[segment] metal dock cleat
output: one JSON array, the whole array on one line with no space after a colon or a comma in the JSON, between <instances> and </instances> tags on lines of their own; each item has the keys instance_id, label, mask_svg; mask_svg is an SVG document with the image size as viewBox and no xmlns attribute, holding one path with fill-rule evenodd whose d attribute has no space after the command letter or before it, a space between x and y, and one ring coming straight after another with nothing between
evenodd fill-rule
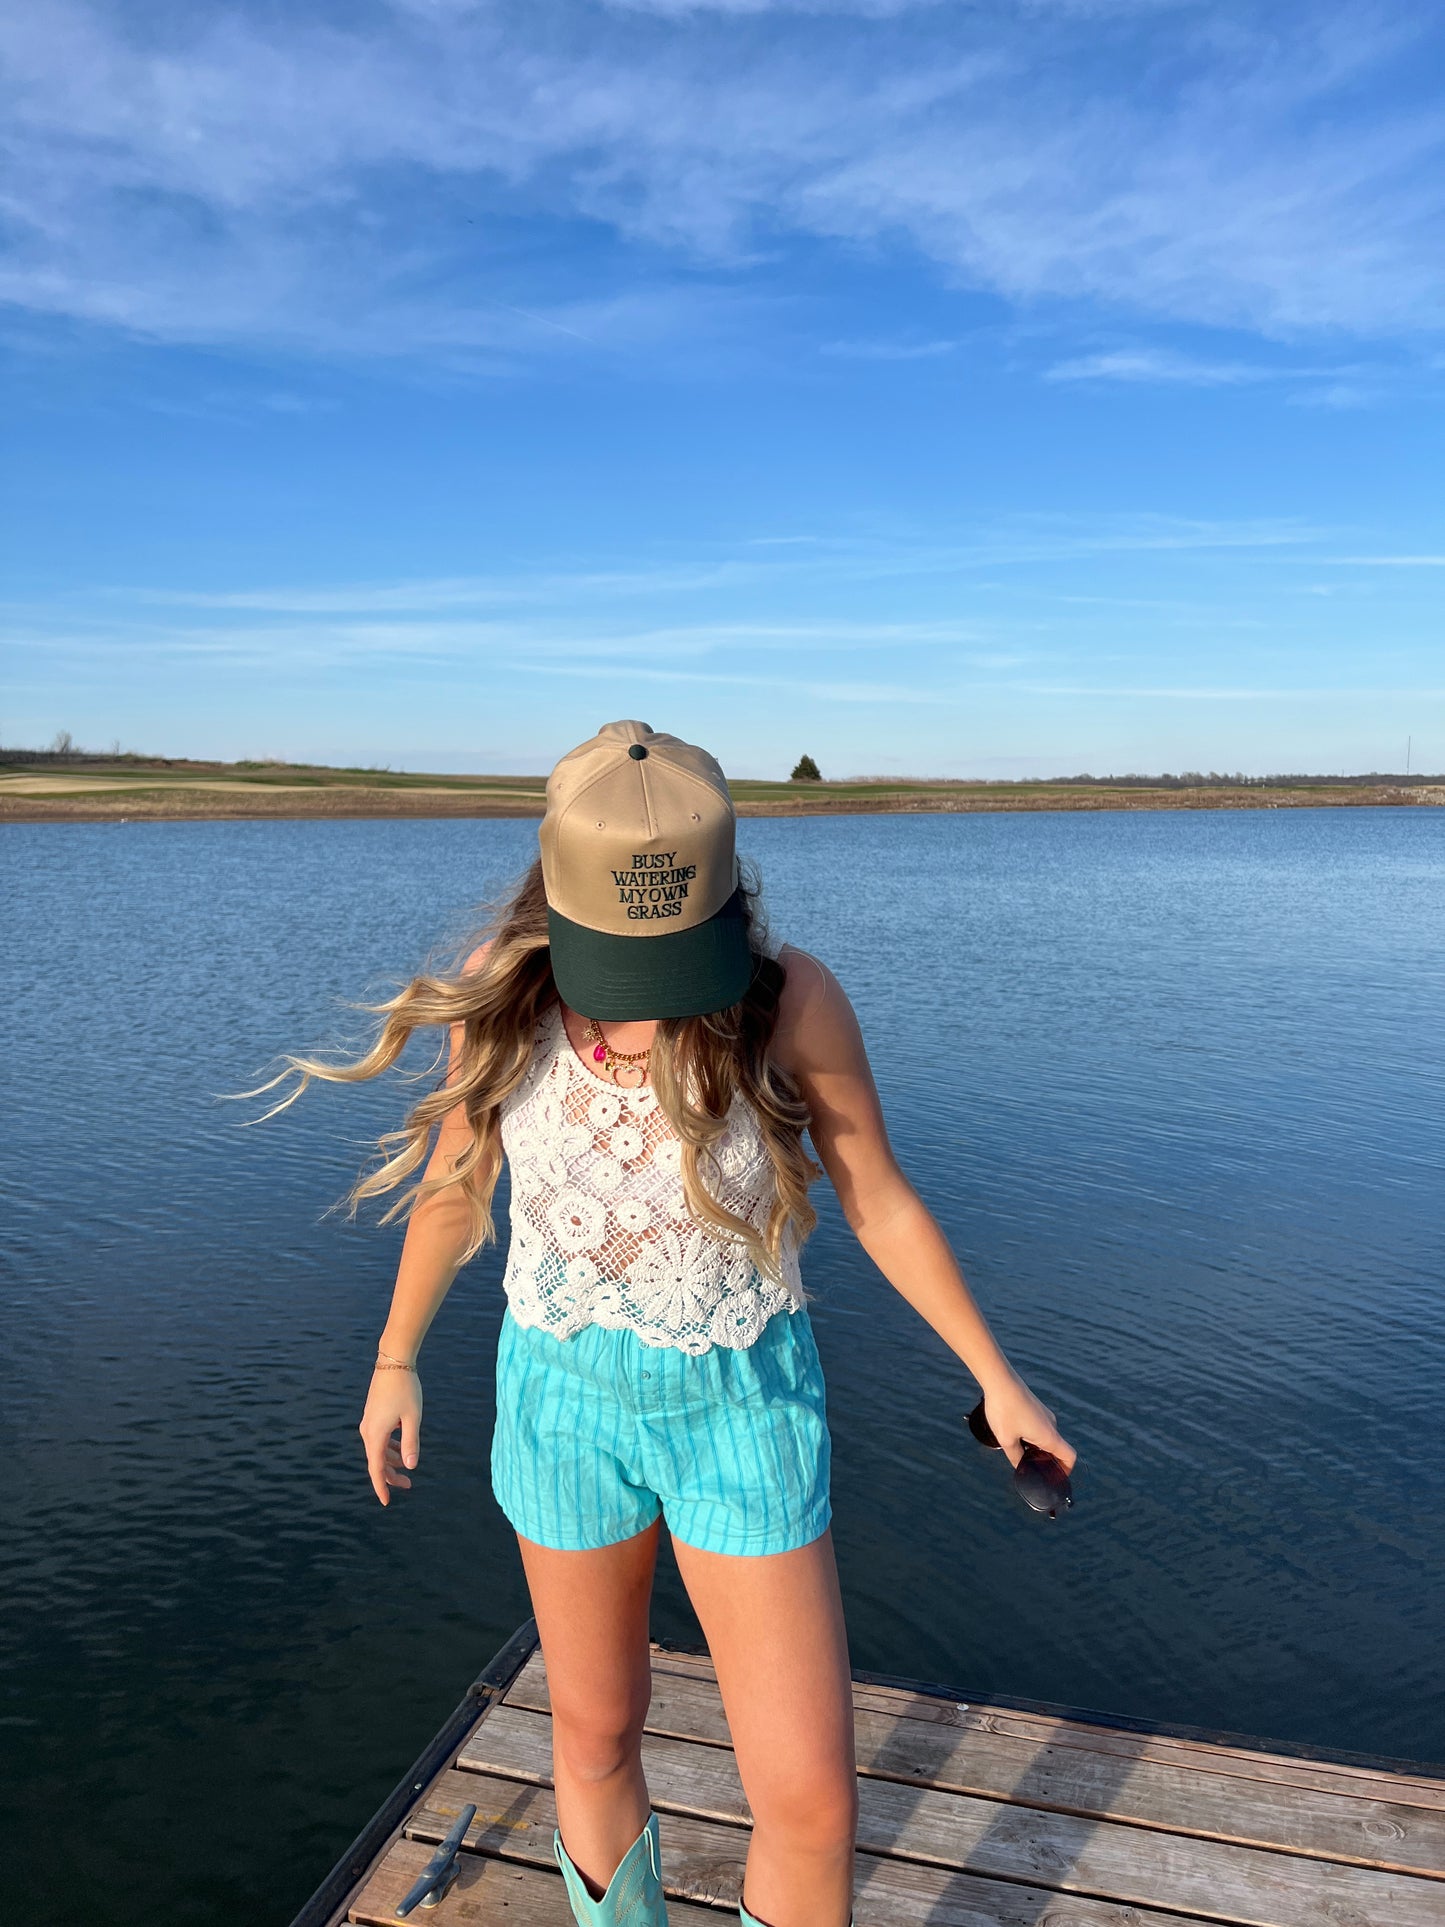
<instances>
[{"instance_id":1,"label":"metal dock cleat","mask_svg":"<svg viewBox=\"0 0 1445 1927\"><path fill-rule=\"evenodd\" d=\"M458 1856L463 1840L477 1813L476 1805L466 1805L460 1811L458 1817L411 1888L395 1910L395 1918L406 1919L419 1904L424 1909L434 1909L451 1889L458 1876Z\"/></svg>"}]
</instances>

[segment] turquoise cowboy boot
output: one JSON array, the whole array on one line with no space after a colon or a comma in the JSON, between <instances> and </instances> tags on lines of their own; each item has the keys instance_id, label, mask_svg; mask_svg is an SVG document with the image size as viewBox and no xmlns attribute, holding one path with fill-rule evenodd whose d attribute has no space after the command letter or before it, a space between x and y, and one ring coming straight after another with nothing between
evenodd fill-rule
<instances>
[{"instance_id":1,"label":"turquoise cowboy boot","mask_svg":"<svg viewBox=\"0 0 1445 1927\"><path fill-rule=\"evenodd\" d=\"M561 1870L574 1917L581 1927L668 1927L660 1876L660 1851L657 1815L652 1813L645 1828L625 1854L601 1899L593 1899L563 1846L560 1830L554 1833L554 1853Z\"/></svg>"},{"instance_id":2,"label":"turquoise cowboy boot","mask_svg":"<svg viewBox=\"0 0 1445 1927\"><path fill-rule=\"evenodd\" d=\"M758 1921L747 1910L740 1900L739 1909L740 1927L764 1927L764 1924ZM853 1920L851 1914L849 1927L853 1927Z\"/></svg>"}]
</instances>

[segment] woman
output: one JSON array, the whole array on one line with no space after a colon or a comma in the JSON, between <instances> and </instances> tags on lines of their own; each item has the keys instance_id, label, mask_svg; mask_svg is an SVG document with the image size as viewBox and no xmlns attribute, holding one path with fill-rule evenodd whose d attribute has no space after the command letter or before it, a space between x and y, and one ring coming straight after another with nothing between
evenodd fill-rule
<instances>
[{"instance_id":1,"label":"woman","mask_svg":"<svg viewBox=\"0 0 1445 1927\"><path fill-rule=\"evenodd\" d=\"M716 1667L753 1824L740 1919L773 1927L845 1927L850 1915L857 1798L849 1662L831 1539L824 1389L798 1273L798 1247L814 1224L805 1130L866 1253L979 1380L992 1430L1015 1464L1027 1439L1073 1466L1074 1452L998 1347L940 1230L894 1162L858 1025L843 989L819 960L768 938L751 891L738 881L733 810L721 768L703 751L631 721L610 724L560 762L549 781L540 857L457 978L419 977L389 1003L376 1047L350 1067L289 1060L302 1077L369 1078L392 1064L418 1025L449 1027L447 1081L414 1108L382 1168L356 1185L355 1200L394 1188L425 1166L422 1181L391 1210L410 1209L397 1281L360 1427L372 1483L383 1506L418 1465L422 1394L416 1366L423 1339L458 1269L492 1234L490 1201L504 1155L511 1165L512 1205L492 1466L496 1497L517 1532L549 1677L558 1819L555 1850L578 1923L664 1923L658 1841L639 1750L650 1687L647 1615L662 1519Z\"/></svg>"}]
</instances>

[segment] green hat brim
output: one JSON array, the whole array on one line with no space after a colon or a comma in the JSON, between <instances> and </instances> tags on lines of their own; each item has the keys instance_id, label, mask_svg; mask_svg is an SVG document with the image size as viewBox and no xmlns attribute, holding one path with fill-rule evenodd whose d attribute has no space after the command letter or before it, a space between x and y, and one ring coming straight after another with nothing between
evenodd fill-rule
<instances>
[{"instance_id":1,"label":"green hat brim","mask_svg":"<svg viewBox=\"0 0 1445 1927\"><path fill-rule=\"evenodd\" d=\"M710 1014L740 1002L750 985L754 967L743 900L739 890L708 920L688 929L641 936L623 936L591 929L547 908L553 978L563 1002L583 1016L614 1022L657 1020Z\"/></svg>"}]
</instances>

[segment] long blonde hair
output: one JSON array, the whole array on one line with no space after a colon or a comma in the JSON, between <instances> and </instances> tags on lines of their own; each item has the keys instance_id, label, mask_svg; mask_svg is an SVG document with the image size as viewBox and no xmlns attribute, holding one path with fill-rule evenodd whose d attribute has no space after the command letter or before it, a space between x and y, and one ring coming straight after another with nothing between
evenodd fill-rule
<instances>
[{"instance_id":1,"label":"long blonde hair","mask_svg":"<svg viewBox=\"0 0 1445 1927\"><path fill-rule=\"evenodd\" d=\"M357 1084L393 1067L414 1033L421 1028L460 1026L461 1036L445 1080L412 1107L400 1128L379 1136L381 1164L358 1178L345 1201L352 1216L363 1201L394 1191L426 1164L432 1131L459 1104L470 1128L470 1141L443 1176L419 1180L391 1204L381 1222L409 1216L423 1200L458 1187L469 1204L470 1234L463 1262L495 1238L492 1199L502 1165L500 1110L530 1069L538 1021L560 1002L552 975L541 863L536 860L495 908L469 968L418 975L391 999L361 1007L383 1020L370 1049L348 1063L287 1054L282 1071L247 1095L258 1096L294 1076L296 1086L263 1115L270 1117L294 1102L311 1081ZM756 881L745 876L742 891L754 961L752 981L740 1003L710 1015L659 1022L648 1070L658 1101L681 1144L681 1184L693 1218L747 1245L761 1272L777 1279L785 1237L802 1243L817 1222L807 1189L820 1172L802 1145L810 1115L796 1082L770 1053L786 971L762 951ZM775 1196L763 1233L720 1203L703 1180L704 1162L716 1169L713 1151L739 1095L752 1108L775 1174Z\"/></svg>"}]
</instances>

